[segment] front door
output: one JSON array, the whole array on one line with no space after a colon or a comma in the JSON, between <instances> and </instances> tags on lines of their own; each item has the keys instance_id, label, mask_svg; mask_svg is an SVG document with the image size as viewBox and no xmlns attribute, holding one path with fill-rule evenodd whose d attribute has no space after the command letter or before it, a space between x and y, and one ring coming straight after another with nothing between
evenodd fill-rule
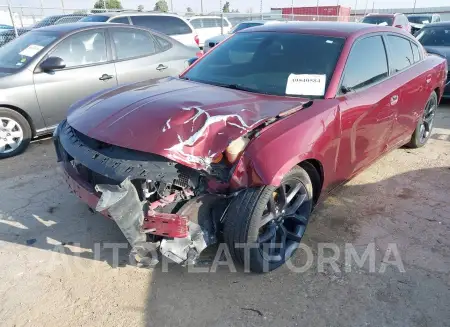
<instances>
[{"instance_id":1,"label":"front door","mask_svg":"<svg viewBox=\"0 0 450 327\"><path fill-rule=\"evenodd\" d=\"M67 66L63 69L49 72L39 72L34 74L34 82L37 98L47 127L51 127L57 124L65 118L69 107L75 102L96 92L116 86L117 82L114 63L109 63L106 43L107 39L103 29L80 32L69 36L58 44L47 56L61 57Z\"/></svg>"},{"instance_id":2,"label":"front door","mask_svg":"<svg viewBox=\"0 0 450 327\"><path fill-rule=\"evenodd\" d=\"M351 50L344 73L340 95L341 127L342 132L339 150L339 167L335 167L339 179L345 180L352 176L372 162L386 150L394 119L396 107L399 98L397 94L391 92L384 84L389 76L385 46L381 35L375 35L356 41Z\"/></svg>"}]
</instances>

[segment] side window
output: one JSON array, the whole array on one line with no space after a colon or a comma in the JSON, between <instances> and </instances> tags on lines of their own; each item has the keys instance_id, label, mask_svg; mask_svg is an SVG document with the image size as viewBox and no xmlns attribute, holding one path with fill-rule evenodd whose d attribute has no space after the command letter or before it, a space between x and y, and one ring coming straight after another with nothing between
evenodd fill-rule
<instances>
[{"instance_id":1,"label":"side window","mask_svg":"<svg viewBox=\"0 0 450 327\"><path fill-rule=\"evenodd\" d=\"M203 28L209 28L216 27L216 24L215 19L211 18L204 18L203 21Z\"/></svg>"},{"instance_id":2,"label":"side window","mask_svg":"<svg viewBox=\"0 0 450 327\"><path fill-rule=\"evenodd\" d=\"M133 29L126 30L122 29L112 29L111 32L113 42L115 47L117 59L121 60L125 59L129 59L137 57L153 55L157 52L154 40L150 34L144 31Z\"/></svg>"},{"instance_id":3,"label":"side window","mask_svg":"<svg viewBox=\"0 0 450 327\"><path fill-rule=\"evenodd\" d=\"M129 17L118 17L113 19L109 22L113 23L130 24L128 18Z\"/></svg>"},{"instance_id":4,"label":"side window","mask_svg":"<svg viewBox=\"0 0 450 327\"><path fill-rule=\"evenodd\" d=\"M192 33L192 31L188 24L187 24L181 19L177 17L173 16L165 16L151 15L145 16L144 14L139 16L132 16L130 17L132 21L133 25L141 26L149 28L167 35L175 35L188 34Z\"/></svg>"},{"instance_id":5,"label":"side window","mask_svg":"<svg viewBox=\"0 0 450 327\"><path fill-rule=\"evenodd\" d=\"M165 51L171 48L172 47L172 43L171 43L167 40L163 38L156 35L153 35L159 44L162 51Z\"/></svg>"},{"instance_id":6,"label":"side window","mask_svg":"<svg viewBox=\"0 0 450 327\"><path fill-rule=\"evenodd\" d=\"M437 16L435 20L435 22L440 22L441 21L440 16Z\"/></svg>"},{"instance_id":7,"label":"side window","mask_svg":"<svg viewBox=\"0 0 450 327\"><path fill-rule=\"evenodd\" d=\"M394 72L398 72L406 68L414 63L413 55L411 46L409 40L405 38L397 36L392 35L388 35L387 38L392 58L391 59L391 67Z\"/></svg>"},{"instance_id":8,"label":"side window","mask_svg":"<svg viewBox=\"0 0 450 327\"><path fill-rule=\"evenodd\" d=\"M419 47L413 42L411 42L411 47L412 47L414 63L420 61L421 59Z\"/></svg>"},{"instance_id":9,"label":"side window","mask_svg":"<svg viewBox=\"0 0 450 327\"><path fill-rule=\"evenodd\" d=\"M381 36L371 36L356 42L349 55L346 65L342 86L350 90L355 90L375 83L387 77L388 75L388 68L385 47ZM372 64L367 65L368 61Z\"/></svg>"},{"instance_id":10,"label":"side window","mask_svg":"<svg viewBox=\"0 0 450 327\"><path fill-rule=\"evenodd\" d=\"M69 36L59 44L57 46L50 54L50 56L54 56L62 58L66 64L66 68L93 64L105 62L107 61L106 39L103 31L100 31L92 31L82 32Z\"/></svg>"},{"instance_id":11,"label":"side window","mask_svg":"<svg viewBox=\"0 0 450 327\"><path fill-rule=\"evenodd\" d=\"M194 19L190 21L192 26L197 29L201 29L202 27L202 19Z\"/></svg>"}]
</instances>

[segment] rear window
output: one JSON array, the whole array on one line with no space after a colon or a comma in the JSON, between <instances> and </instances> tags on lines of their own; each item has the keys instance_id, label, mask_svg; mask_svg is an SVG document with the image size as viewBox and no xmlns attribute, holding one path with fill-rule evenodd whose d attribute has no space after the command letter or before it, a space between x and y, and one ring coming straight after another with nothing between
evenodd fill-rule
<instances>
[{"instance_id":1,"label":"rear window","mask_svg":"<svg viewBox=\"0 0 450 327\"><path fill-rule=\"evenodd\" d=\"M141 26L149 28L167 35L174 35L191 34L192 32L191 28L184 21L179 18L171 16L158 16L132 16L130 17L132 21L133 25Z\"/></svg>"},{"instance_id":2,"label":"rear window","mask_svg":"<svg viewBox=\"0 0 450 327\"><path fill-rule=\"evenodd\" d=\"M392 26L393 24L393 17L383 16L366 16L362 21L362 23L375 24L375 25L386 26Z\"/></svg>"},{"instance_id":3,"label":"rear window","mask_svg":"<svg viewBox=\"0 0 450 327\"><path fill-rule=\"evenodd\" d=\"M419 33L416 37L421 44L425 46L437 46L450 47L450 27L441 26L436 26L434 27L429 27L421 29Z\"/></svg>"},{"instance_id":4,"label":"rear window","mask_svg":"<svg viewBox=\"0 0 450 327\"><path fill-rule=\"evenodd\" d=\"M84 17L84 18L79 21L81 22L106 22L110 18L109 16L97 15L92 15L90 16Z\"/></svg>"},{"instance_id":5,"label":"rear window","mask_svg":"<svg viewBox=\"0 0 450 327\"><path fill-rule=\"evenodd\" d=\"M432 22L432 16L408 16L408 18L409 22L417 24L427 24Z\"/></svg>"}]
</instances>

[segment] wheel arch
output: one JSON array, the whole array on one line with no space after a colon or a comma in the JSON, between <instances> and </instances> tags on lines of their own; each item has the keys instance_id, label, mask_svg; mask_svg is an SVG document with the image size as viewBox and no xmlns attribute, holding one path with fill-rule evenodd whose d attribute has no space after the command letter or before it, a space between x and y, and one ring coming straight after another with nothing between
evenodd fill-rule
<instances>
[{"instance_id":1,"label":"wheel arch","mask_svg":"<svg viewBox=\"0 0 450 327\"><path fill-rule=\"evenodd\" d=\"M308 174L310 178L313 185L313 199L315 205L318 202L323 188L324 178L324 171L322 163L316 159L307 159L297 164L297 165L304 169Z\"/></svg>"},{"instance_id":2,"label":"wheel arch","mask_svg":"<svg viewBox=\"0 0 450 327\"><path fill-rule=\"evenodd\" d=\"M9 109L15 111L21 115L26 119L30 126L32 134L32 138L36 136L36 129L32 119L30 115L25 111L18 107L12 105L4 104L0 104L0 108L4 108Z\"/></svg>"}]
</instances>

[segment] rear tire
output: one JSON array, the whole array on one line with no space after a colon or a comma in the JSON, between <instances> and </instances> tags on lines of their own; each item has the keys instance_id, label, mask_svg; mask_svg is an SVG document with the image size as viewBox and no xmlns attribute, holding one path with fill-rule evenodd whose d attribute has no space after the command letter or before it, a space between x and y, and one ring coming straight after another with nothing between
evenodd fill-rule
<instances>
[{"instance_id":1,"label":"rear tire","mask_svg":"<svg viewBox=\"0 0 450 327\"><path fill-rule=\"evenodd\" d=\"M235 262L239 264L246 264L245 249L236 247L237 244L250 244L256 248L250 247L248 266L252 272L266 272L271 271L281 266L290 258L297 248L306 229L313 206L313 188L310 176L303 168L296 166L284 177L279 187L269 186L248 189L240 193L233 199L225 218L224 225L224 239Z\"/></svg>"},{"instance_id":2,"label":"rear tire","mask_svg":"<svg viewBox=\"0 0 450 327\"><path fill-rule=\"evenodd\" d=\"M430 137L432 132L433 124L435 115L438 105L438 98L436 92L433 92L430 96L425 106L424 111L422 116L419 120L410 141L407 145L407 147L414 148L419 148L425 145Z\"/></svg>"},{"instance_id":3,"label":"rear tire","mask_svg":"<svg viewBox=\"0 0 450 327\"><path fill-rule=\"evenodd\" d=\"M27 120L19 113L13 110L6 108L0 108L0 159L12 157L17 155L24 151L28 146L32 137L32 133L30 125Z\"/></svg>"}]
</instances>

